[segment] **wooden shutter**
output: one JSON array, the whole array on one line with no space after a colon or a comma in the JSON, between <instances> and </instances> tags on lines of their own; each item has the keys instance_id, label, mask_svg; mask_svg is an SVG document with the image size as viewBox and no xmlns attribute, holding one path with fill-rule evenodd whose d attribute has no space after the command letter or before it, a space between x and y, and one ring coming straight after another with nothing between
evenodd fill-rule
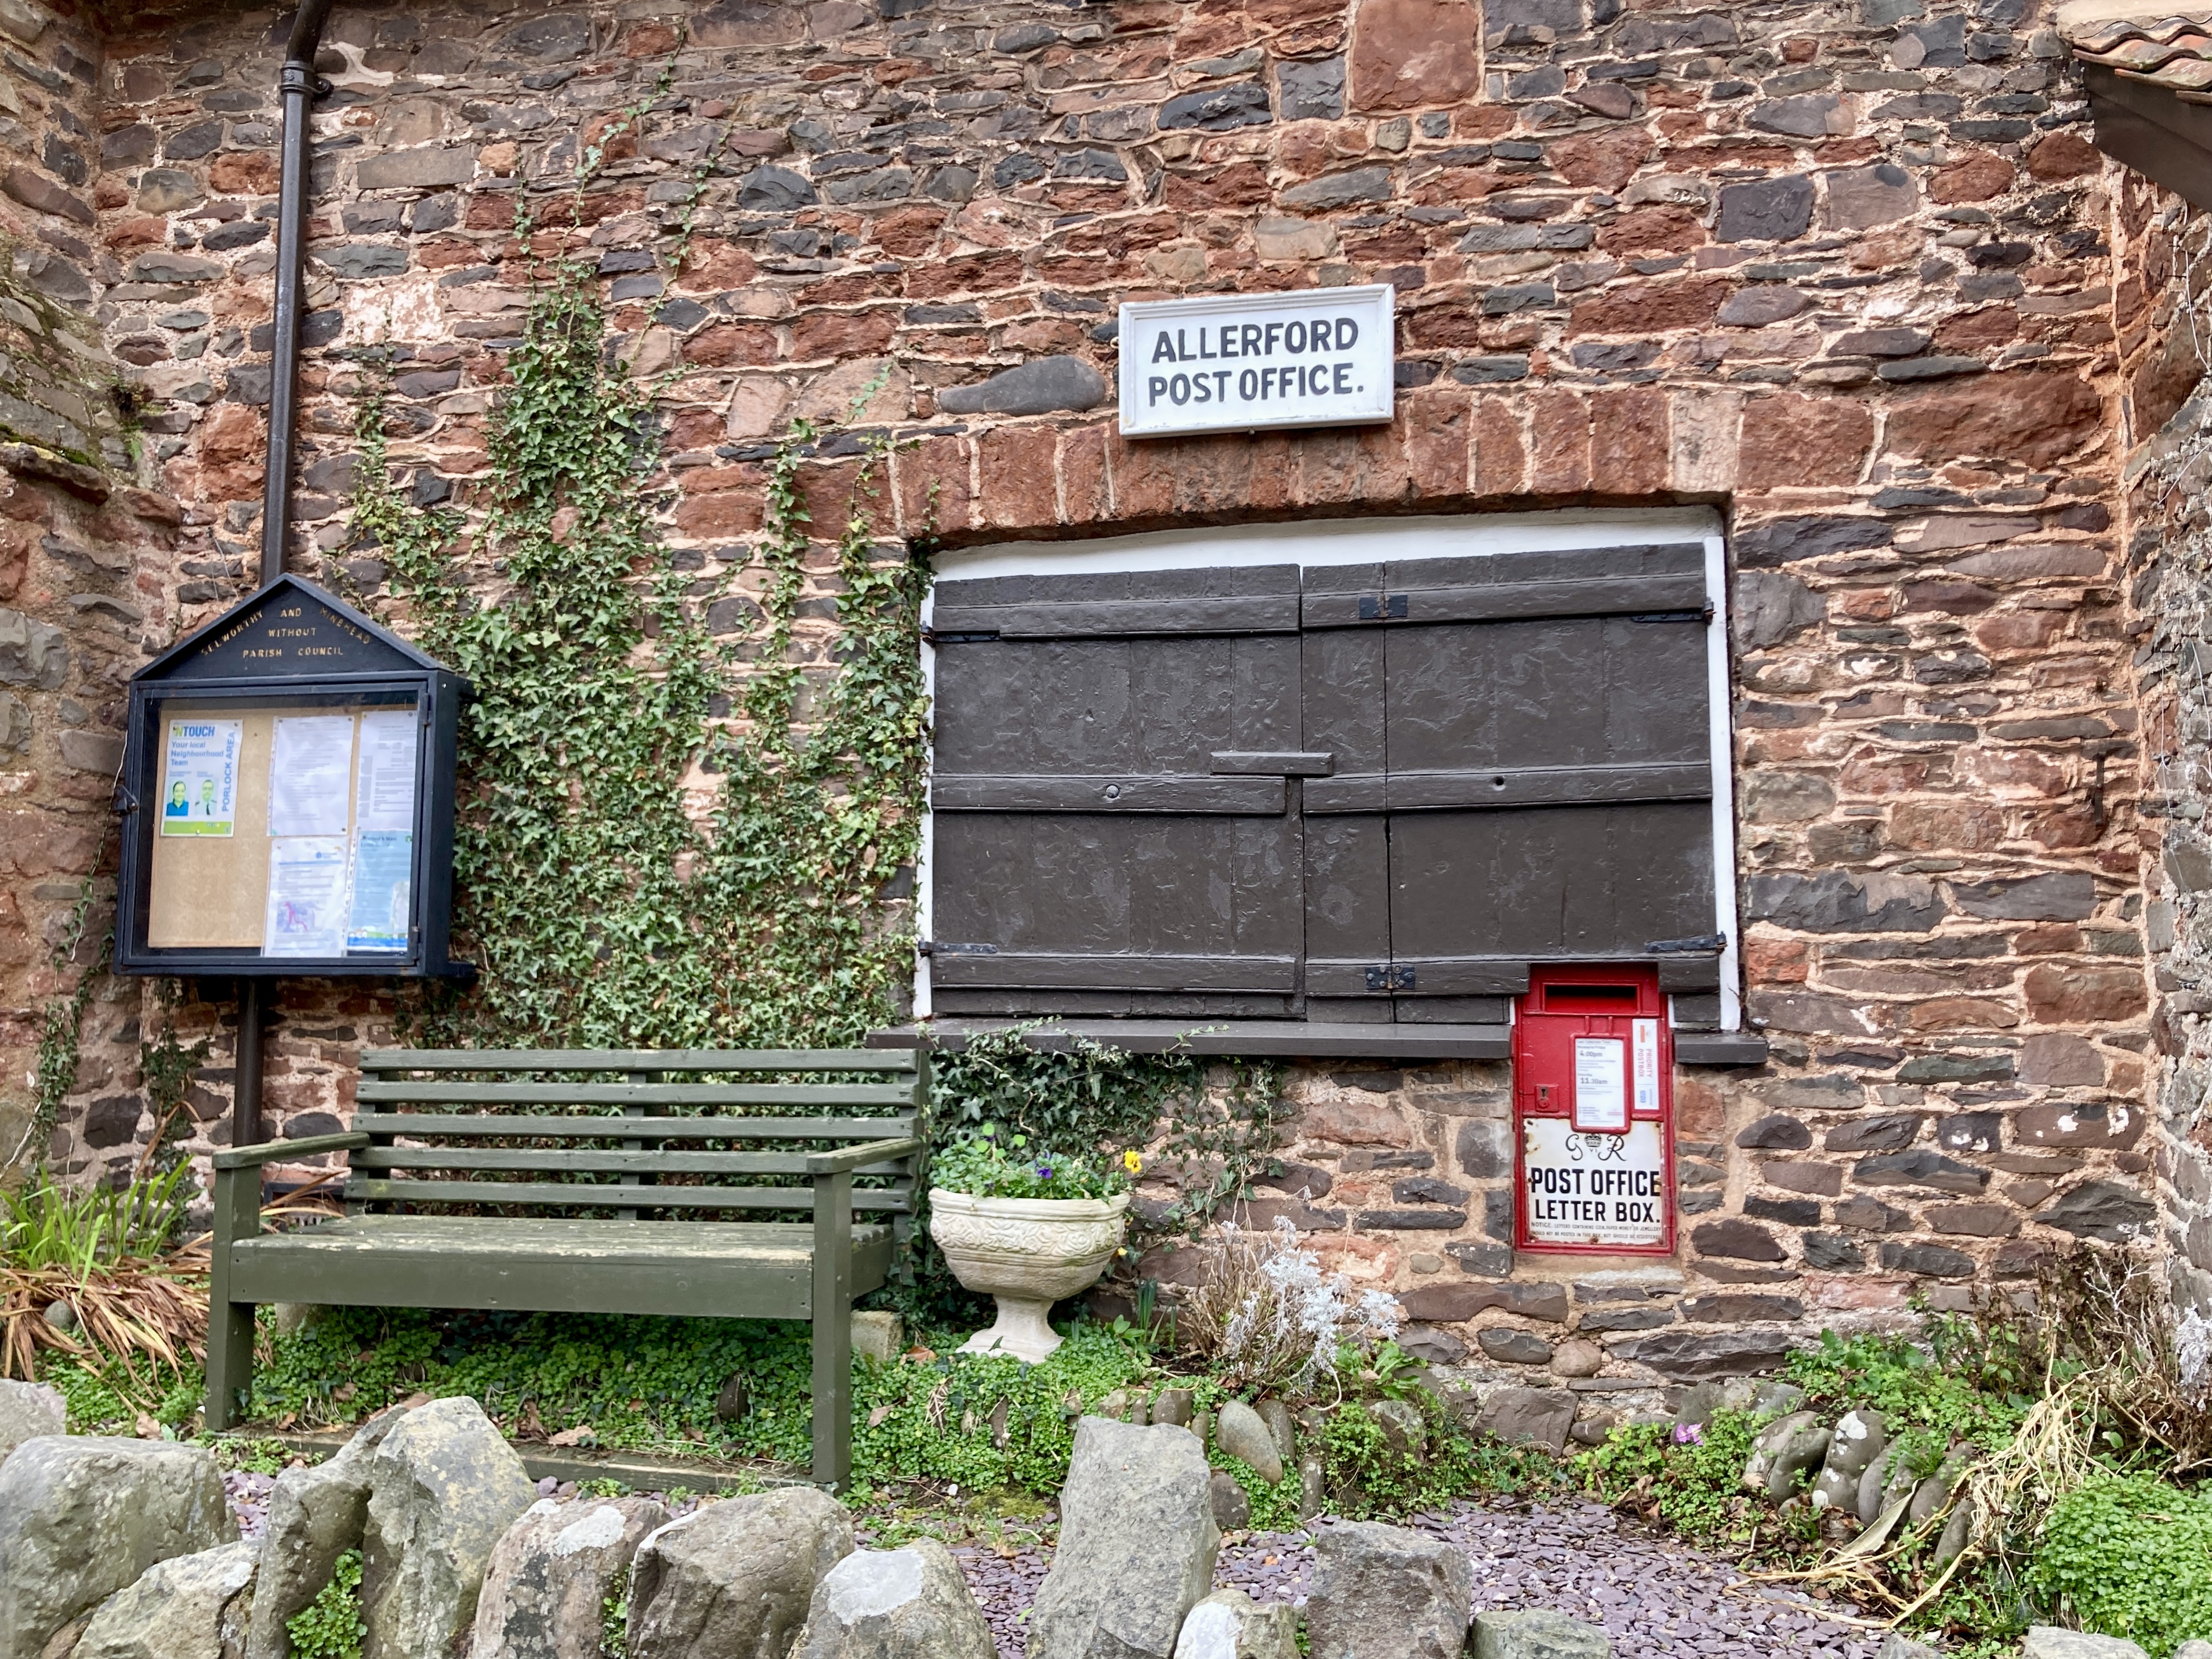
<instances>
[{"instance_id":1,"label":"wooden shutter","mask_svg":"<svg viewBox=\"0 0 2212 1659\"><path fill-rule=\"evenodd\" d=\"M1305 981L1313 998L1390 1004L1399 1020L1498 1017L1496 999L1524 990L1531 960L1633 958L1711 931L1714 907L1703 549L1689 544L1308 570L1303 607L1310 676L1308 705L1332 731L1360 734L1334 775L1306 785L1310 952ZM1673 953L1670 989L1711 976L1715 955ZM1332 889L1358 896L1336 918L1316 918ZM1376 903L1377 867L1385 872L1385 902Z\"/></svg>"},{"instance_id":2,"label":"wooden shutter","mask_svg":"<svg viewBox=\"0 0 2212 1659\"><path fill-rule=\"evenodd\" d=\"M932 976L935 1005L943 1013L1184 1014L1283 1017L1291 1012L1302 945L1298 836L1287 779L1314 763L1300 757L1297 570L1286 567L940 581L934 592L937 745L933 781Z\"/></svg>"},{"instance_id":3,"label":"wooden shutter","mask_svg":"<svg viewBox=\"0 0 2212 1659\"><path fill-rule=\"evenodd\" d=\"M1716 987L1705 550L1691 544L1314 568L1274 567L941 580L933 607L937 708L931 887L933 1002L944 1014L1216 1016L1341 1021L1498 1022L1535 961L1658 959L1664 989L1692 993Z\"/></svg>"}]
</instances>

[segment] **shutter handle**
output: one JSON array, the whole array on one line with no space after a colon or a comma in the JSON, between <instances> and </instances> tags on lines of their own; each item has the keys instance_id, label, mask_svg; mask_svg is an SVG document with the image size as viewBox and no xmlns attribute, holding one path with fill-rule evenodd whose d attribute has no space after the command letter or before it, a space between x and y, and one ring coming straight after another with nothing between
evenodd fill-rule
<instances>
[{"instance_id":1,"label":"shutter handle","mask_svg":"<svg viewBox=\"0 0 2212 1659\"><path fill-rule=\"evenodd\" d=\"M1211 773L1218 775L1251 775L1297 777L1326 777L1334 774L1334 757L1332 751L1261 751L1224 750L1210 754Z\"/></svg>"}]
</instances>

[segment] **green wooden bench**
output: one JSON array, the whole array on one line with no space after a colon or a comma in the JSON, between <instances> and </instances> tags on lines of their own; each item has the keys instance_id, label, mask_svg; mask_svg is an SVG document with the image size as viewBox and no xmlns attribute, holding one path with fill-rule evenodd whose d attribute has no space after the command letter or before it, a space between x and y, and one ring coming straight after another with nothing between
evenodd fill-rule
<instances>
[{"instance_id":1,"label":"green wooden bench","mask_svg":"<svg viewBox=\"0 0 2212 1659\"><path fill-rule=\"evenodd\" d=\"M921 1142L915 1138L927 1088L927 1054L917 1051L386 1051L365 1052L352 1131L216 1152L206 1426L231 1427L251 1379L255 1304L271 1302L811 1320L814 1477L842 1487L850 1474L851 1302L886 1282L911 1221ZM343 1217L290 1231L264 1232L259 1223L263 1165L342 1152L348 1155ZM732 1220L732 1216L811 1213L811 1219ZM746 1077L743 1082L672 1080L700 1074ZM863 1074L869 1081L819 1081L820 1073Z\"/></svg>"}]
</instances>

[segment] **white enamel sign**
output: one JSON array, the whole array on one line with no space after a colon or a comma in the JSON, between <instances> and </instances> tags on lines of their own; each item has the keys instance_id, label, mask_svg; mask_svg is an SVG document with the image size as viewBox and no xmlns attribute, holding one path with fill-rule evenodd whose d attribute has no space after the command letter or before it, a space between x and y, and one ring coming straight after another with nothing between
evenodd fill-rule
<instances>
[{"instance_id":1,"label":"white enamel sign","mask_svg":"<svg viewBox=\"0 0 2212 1659\"><path fill-rule=\"evenodd\" d=\"M1394 289L1388 284L1126 304L1120 307L1119 367L1121 427L1125 437L1389 422L1394 413Z\"/></svg>"},{"instance_id":2,"label":"white enamel sign","mask_svg":"<svg viewBox=\"0 0 2212 1659\"><path fill-rule=\"evenodd\" d=\"M1528 1238L1535 1243L1646 1247L1664 1242L1666 1178L1661 1125L1657 1121L1635 1121L1625 1133L1579 1133L1565 1118L1530 1117L1524 1120L1522 1174Z\"/></svg>"}]
</instances>

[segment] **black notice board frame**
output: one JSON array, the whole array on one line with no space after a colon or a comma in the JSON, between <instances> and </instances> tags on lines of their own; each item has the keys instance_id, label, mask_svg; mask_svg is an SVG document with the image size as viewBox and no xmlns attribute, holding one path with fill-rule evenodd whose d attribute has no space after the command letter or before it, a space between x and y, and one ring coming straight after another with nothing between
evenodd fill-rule
<instances>
[{"instance_id":1,"label":"black notice board frame","mask_svg":"<svg viewBox=\"0 0 2212 1659\"><path fill-rule=\"evenodd\" d=\"M122 823L114 966L123 974L268 979L318 977L471 977L474 967L449 958L458 716L471 690L468 682L314 584L288 574L278 579L140 671L129 686L125 752L117 793ZM327 707L413 698L418 723L408 949L321 957L266 956L258 948L149 945L155 846L161 823L161 710L179 701L214 714Z\"/></svg>"}]
</instances>

